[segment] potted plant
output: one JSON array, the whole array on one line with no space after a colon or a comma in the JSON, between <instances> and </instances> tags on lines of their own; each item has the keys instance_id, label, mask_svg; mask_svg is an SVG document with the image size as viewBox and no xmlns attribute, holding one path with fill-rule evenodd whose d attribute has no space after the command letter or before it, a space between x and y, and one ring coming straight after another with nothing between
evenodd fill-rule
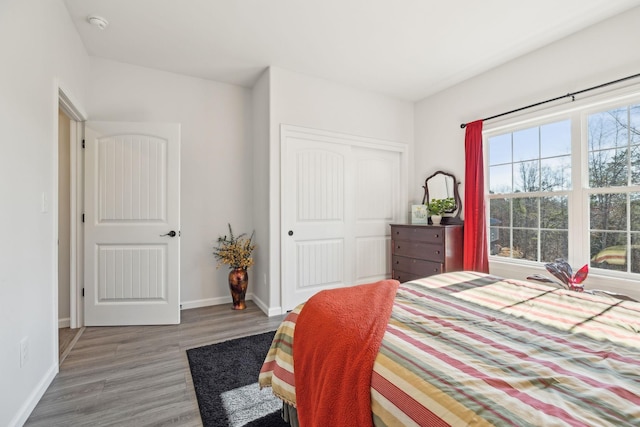
<instances>
[{"instance_id":1,"label":"potted plant","mask_svg":"<svg viewBox=\"0 0 640 427\"><path fill-rule=\"evenodd\" d=\"M450 197L451 198L437 199L430 199L426 205L433 225L439 225L442 218L442 214L446 212L452 212L455 208L455 202L454 198Z\"/></svg>"},{"instance_id":2,"label":"potted plant","mask_svg":"<svg viewBox=\"0 0 640 427\"><path fill-rule=\"evenodd\" d=\"M255 248L253 241L254 233L248 238L245 233L236 236L234 235L230 224L228 224L229 230L229 235L218 237L216 246L213 253L218 261L216 268L220 268L223 264L227 264L230 268L229 279L229 285L233 301L233 309L238 310L242 310L246 308L245 299L246 292L248 285L248 276L247 269L254 264L252 253Z\"/></svg>"}]
</instances>

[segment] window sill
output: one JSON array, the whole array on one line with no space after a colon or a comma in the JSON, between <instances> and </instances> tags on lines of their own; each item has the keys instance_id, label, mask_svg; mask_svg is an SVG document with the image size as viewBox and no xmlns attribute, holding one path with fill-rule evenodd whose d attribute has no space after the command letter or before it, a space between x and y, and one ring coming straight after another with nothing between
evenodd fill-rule
<instances>
[{"instance_id":1,"label":"window sill","mask_svg":"<svg viewBox=\"0 0 640 427\"><path fill-rule=\"evenodd\" d=\"M585 289L599 289L624 294L636 299L640 301L640 281L627 278L618 277L614 274L609 274L590 267L589 274L585 282ZM520 280L526 280L526 277L534 274L538 274L554 278L545 268L543 264L529 261L517 260L507 260L495 259L498 257L490 257L489 262L489 267L490 273L502 277ZM582 265L571 266L577 271Z\"/></svg>"}]
</instances>

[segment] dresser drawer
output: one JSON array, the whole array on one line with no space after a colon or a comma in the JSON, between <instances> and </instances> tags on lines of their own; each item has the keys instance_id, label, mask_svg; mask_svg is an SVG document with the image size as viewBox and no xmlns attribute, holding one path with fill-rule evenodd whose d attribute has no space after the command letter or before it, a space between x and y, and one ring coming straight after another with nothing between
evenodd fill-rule
<instances>
[{"instance_id":1,"label":"dresser drawer","mask_svg":"<svg viewBox=\"0 0 640 427\"><path fill-rule=\"evenodd\" d=\"M442 243L437 244L417 242L401 240L393 240L392 254L402 256L436 262L440 263L444 261L444 251Z\"/></svg>"},{"instance_id":2,"label":"dresser drawer","mask_svg":"<svg viewBox=\"0 0 640 427\"><path fill-rule=\"evenodd\" d=\"M392 271L398 271L405 272L417 275L421 277L426 277L432 275L442 273L442 263L435 262L424 260L397 256L393 256L392 261Z\"/></svg>"},{"instance_id":3,"label":"dresser drawer","mask_svg":"<svg viewBox=\"0 0 640 427\"><path fill-rule=\"evenodd\" d=\"M423 226L419 227L393 227L391 237L394 240L406 240L442 244L444 241L444 234L445 230L440 227Z\"/></svg>"},{"instance_id":4,"label":"dresser drawer","mask_svg":"<svg viewBox=\"0 0 640 427\"><path fill-rule=\"evenodd\" d=\"M394 269L392 276L393 280L397 280L401 283L404 283L410 281L420 279L426 277L422 275L418 275L401 271L395 271Z\"/></svg>"}]
</instances>

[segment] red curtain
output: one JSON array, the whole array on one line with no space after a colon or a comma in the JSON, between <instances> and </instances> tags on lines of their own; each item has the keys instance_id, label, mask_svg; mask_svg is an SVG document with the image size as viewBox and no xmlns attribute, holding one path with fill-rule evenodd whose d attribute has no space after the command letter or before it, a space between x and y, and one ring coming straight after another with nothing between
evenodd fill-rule
<instances>
[{"instance_id":1,"label":"red curtain","mask_svg":"<svg viewBox=\"0 0 640 427\"><path fill-rule=\"evenodd\" d=\"M463 269L489 273L488 260L487 231L484 191L483 153L482 134L483 122L479 120L466 125L465 145L465 181L464 214L464 246Z\"/></svg>"}]
</instances>

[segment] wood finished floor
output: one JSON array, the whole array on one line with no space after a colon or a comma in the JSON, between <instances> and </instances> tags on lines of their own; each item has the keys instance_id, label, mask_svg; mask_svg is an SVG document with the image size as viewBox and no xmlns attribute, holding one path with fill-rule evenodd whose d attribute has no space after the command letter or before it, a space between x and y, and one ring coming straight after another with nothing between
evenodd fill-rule
<instances>
[{"instance_id":1,"label":"wood finished floor","mask_svg":"<svg viewBox=\"0 0 640 427\"><path fill-rule=\"evenodd\" d=\"M272 330L279 325L284 316L268 317L249 300L245 311L232 311L229 304L182 311L181 325L163 326L87 327L60 366L60 371L26 422L26 426L202 426L186 354L187 349Z\"/></svg>"}]
</instances>

